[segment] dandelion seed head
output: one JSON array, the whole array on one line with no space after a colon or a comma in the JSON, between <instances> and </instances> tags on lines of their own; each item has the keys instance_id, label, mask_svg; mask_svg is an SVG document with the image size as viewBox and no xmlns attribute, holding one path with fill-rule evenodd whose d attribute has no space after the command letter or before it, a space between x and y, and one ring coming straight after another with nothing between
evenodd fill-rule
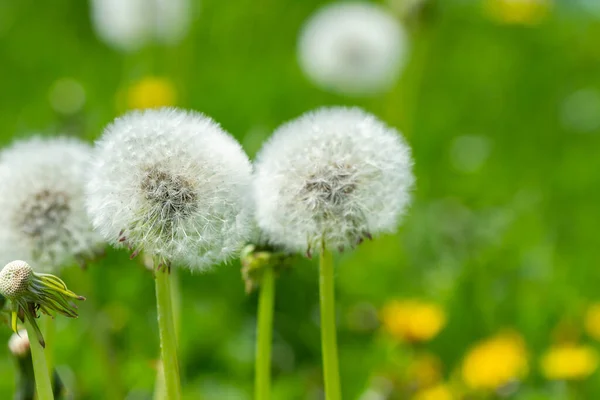
<instances>
[{"instance_id":1,"label":"dandelion seed head","mask_svg":"<svg viewBox=\"0 0 600 400\"><path fill-rule=\"evenodd\" d=\"M99 37L109 45L119 50L126 51L134 51L151 41L156 41L171 44L176 43L182 39L189 29L191 12L190 12L190 0L91 0L91 16L94 27Z\"/></svg>"},{"instance_id":2,"label":"dandelion seed head","mask_svg":"<svg viewBox=\"0 0 600 400\"><path fill-rule=\"evenodd\" d=\"M62 137L52 138L34 137L14 144L0 153L0 191L4 194L0 198L0 263L20 258L24 258L33 262L37 269L44 271L52 271L74 261L93 256L102 244L101 236L94 232L85 211L84 188L86 172L91 154L91 146L76 139Z\"/></svg>"},{"instance_id":3,"label":"dandelion seed head","mask_svg":"<svg viewBox=\"0 0 600 400\"><path fill-rule=\"evenodd\" d=\"M213 120L201 114L169 108L131 112L117 119L105 129L103 136L97 143L94 165L87 188L87 206L94 225L110 243L143 251L164 261L185 264L194 269L202 269L231 257L241 248L252 228L252 212L250 205L251 165L240 145Z\"/></svg>"},{"instance_id":4,"label":"dandelion seed head","mask_svg":"<svg viewBox=\"0 0 600 400\"><path fill-rule=\"evenodd\" d=\"M353 248L365 238L375 234L394 231L410 199L410 192L414 179L411 171L412 163L410 148L396 130L387 126L372 115L357 108L333 107L310 112L278 128L257 156L255 167L254 192L257 224L272 243L296 251L319 250L322 244L333 250L341 250Z\"/></svg>"},{"instance_id":5,"label":"dandelion seed head","mask_svg":"<svg viewBox=\"0 0 600 400\"><path fill-rule=\"evenodd\" d=\"M27 331L24 329L18 331L18 333L14 333L10 338L8 343L8 347L10 351L14 356L18 357L22 357L28 354L30 349L30 344Z\"/></svg>"},{"instance_id":6,"label":"dandelion seed head","mask_svg":"<svg viewBox=\"0 0 600 400\"><path fill-rule=\"evenodd\" d=\"M397 79L405 60L408 46L406 34L397 20L381 6L364 2L336 3L327 5L316 12L305 24L299 37L298 54L300 64L306 75L321 87L338 92L353 95L364 95L378 93L389 89Z\"/></svg>"},{"instance_id":7,"label":"dandelion seed head","mask_svg":"<svg viewBox=\"0 0 600 400\"><path fill-rule=\"evenodd\" d=\"M33 278L33 269L26 262L19 260L8 263L0 272L0 293L8 299L15 299L25 294L29 289L30 284Z\"/></svg>"}]
</instances>

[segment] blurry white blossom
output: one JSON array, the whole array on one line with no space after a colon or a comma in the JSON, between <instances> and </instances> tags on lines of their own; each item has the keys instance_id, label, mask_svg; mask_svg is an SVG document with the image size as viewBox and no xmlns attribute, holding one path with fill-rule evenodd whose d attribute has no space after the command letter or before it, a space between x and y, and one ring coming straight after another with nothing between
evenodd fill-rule
<instances>
[{"instance_id":1,"label":"blurry white blossom","mask_svg":"<svg viewBox=\"0 0 600 400\"><path fill-rule=\"evenodd\" d=\"M141 250L165 263L173 262L187 265L193 269L203 269L237 254L252 227L252 211L250 205L251 165L240 145L213 120L201 114L170 108L163 108L131 112L117 119L105 129L103 136L96 144L94 164L87 188L87 206L94 225L110 244L128 246L136 254Z\"/></svg>"},{"instance_id":2,"label":"blurry white blossom","mask_svg":"<svg viewBox=\"0 0 600 400\"><path fill-rule=\"evenodd\" d=\"M321 87L338 92L353 95L361 95L378 93L387 90L396 82L407 57L407 36L399 22L383 8L375 4L363 2L350 2L348 3L334 3L321 8L305 23L299 38L298 50L299 62L306 75Z\"/></svg>"},{"instance_id":3,"label":"blurry white blossom","mask_svg":"<svg viewBox=\"0 0 600 400\"><path fill-rule=\"evenodd\" d=\"M410 190L413 184L411 150L397 131L360 109L336 107L310 112L278 128L259 153L255 166L254 192L256 207L257 223L272 243L297 251L320 250L323 243L327 248L341 250L353 247L365 238L375 234L394 231L410 200Z\"/></svg>"},{"instance_id":4,"label":"blurry white blossom","mask_svg":"<svg viewBox=\"0 0 600 400\"><path fill-rule=\"evenodd\" d=\"M86 170L91 154L91 146L78 140L64 137L46 138L35 137L30 139L17 142L0 153L0 235L0 264L16 259L26 259L39 270L53 270L76 260L82 262L85 258L92 257L102 243L101 237L93 231L85 210L84 190Z\"/></svg>"},{"instance_id":5,"label":"blurry white blossom","mask_svg":"<svg viewBox=\"0 0 600 400\"><path fill-rule=\"evenodd\" d=\"M8 342L8 347L11 353L12 354L17 357L22 357L29 354L30 348L30 344L27 331L23 329L16 332L18 333L13 333Z\"/></svg>"},{"instance_id":6,"label":"blurry white blossom","mask_svg":"<svg viewBox=\"0 0 600 400\"><path fill-rule=\"evenodd\" d=\"M111 46L120 50L129 51L136 50L148 42L155 41L170 44L176 43L186 35L191 21L191 9L189 0L91 0L91 14L94 27L101 39Z\"/></svg>"}]
</instances>

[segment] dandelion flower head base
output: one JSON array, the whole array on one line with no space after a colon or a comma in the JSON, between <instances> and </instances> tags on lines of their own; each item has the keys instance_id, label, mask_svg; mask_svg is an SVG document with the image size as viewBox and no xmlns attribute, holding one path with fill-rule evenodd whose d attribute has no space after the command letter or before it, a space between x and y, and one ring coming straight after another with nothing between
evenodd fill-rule
<instances>
[{"instance_id":1,"label":"dandelion flower head base","mask_svg":"<svg viewBox=\"0 0 600 400\"><path fill-rule=\"evenodd\" d=\"M45 345L42 335L35 321L38 316L38 310L51 317L55 312L72 318L78 318L77 308L70 300L86 300L81 296L77 295L68 289L63 281L54 275L39 273L35 273L29 264L23 261L17 260L6 265L0 272L0 293L10 301L11 319L11 324L13 331L17 332L17 317L23 322L27 319L35 330L41 345Z\"/></svg>"}]
</instances>

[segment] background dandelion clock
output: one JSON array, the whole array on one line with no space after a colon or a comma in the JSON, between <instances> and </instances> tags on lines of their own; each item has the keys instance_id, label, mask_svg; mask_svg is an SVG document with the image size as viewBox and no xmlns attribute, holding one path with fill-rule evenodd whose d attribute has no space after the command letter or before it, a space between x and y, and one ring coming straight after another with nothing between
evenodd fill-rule
<instances>
[{"instance_id":1,"label":"background dandelion clock","mask_svg":"<svg viewBox=\"0 0 600 400\"><path fill-rule=\"evenodd\" d=\"M84 191L86 172L92 150L88 144L75 139L63 137L51 138L34 137L26 140L18 141L0 153L0 190L4 195L0 197L0 263L6 263L15 259L24 259L29 261L35 270L44 272L55 271L60 267L75 262L84 263L86 259L92 258L101 248L103 242L101 236L93 231L86 213Z\"/></svg>"},{"instance_id":2,"label":"background dandelion clock","mask_svg":"<svg viewBox=\"0 0 600 400\"><path fill-rule=\"evenodd\" d=\"M256 157L254 187L257 223L272 243L309 255L314 249L320 253L320 286L322 342L326 399L341 399L336 345L333 275L333 262L330 249L342 251L353 247L375 234L394 231L410 199L409 192L413 184L411 151L397 131L387 126L375 117L357 108L324 108L307 114L278 128Z\"/></svg>"},{"instance_id":3,"label":"background dandelion clock","mask_svg":"<svg viewBox=\"0 0 600 400\"><path fill-rule=\"evenodd\" d=\"M351 95L366 95L379 93L387 90L395 83L405 62L408 44L406 33L403 28L393 15L380 6L364 2L353 2L349 3L333 3L318 10L305 24L299 36L298 51L299 62L305 74L319 86L328 90Z\"/></svg>"},{"instance_id":4,"label":"background dandelion clock","mask_svg":"<svg viewBox=\"0 0 600 400\"><path fill-rule=\"evenodd\" d=\"M155 110L135 111L118 118L106 128L102 137L96 144L95 160L87 188L87 206L94 225L112 245L130 247L133 257L141 250L154 258L159 319L167 393L169 399L177 399L180 395L179 380L168 278L171 263L186 266L194 270L203 270L238 253L252 230L252 213L249 195L251 183L251 165L240 145L215 122L202 114L169 108Z\"/></svg>"}]
</instances>

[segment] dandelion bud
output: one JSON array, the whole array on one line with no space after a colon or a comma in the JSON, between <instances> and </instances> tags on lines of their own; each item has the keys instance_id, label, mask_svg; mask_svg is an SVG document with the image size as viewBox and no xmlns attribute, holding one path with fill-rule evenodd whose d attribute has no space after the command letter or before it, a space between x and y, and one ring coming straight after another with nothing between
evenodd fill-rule
<instances>
[{"instance_id":1,"label":"dandelion bud","mask_svg":"<svg viewBox=\"0 0 600 400\"><path fill-rule=\"evenodd\" d=\"M252 229L252 211L250 205L251 167L248 159L238 143L210 118L198 113L169 108L131 112L117 119L107 127L101 139L97 142L94 164L87 188L87 208L95 227L113 246L130 248L133 258L141 251L155 259L159 265L169 265L172 261L198 270L228 259L239 251Z\"/></svg>"},{"instance_id":2,"label":"dandelion bud","mask_svg":"<svg viewBox=\"0 0 600 400\"><path fill-rule=\"evenodd\" d=\"M313 249L319 250L324 246L330 249L341 251L352 248L366 238L370 239L374 234L394 231L410 199L409 193L414 180L411 170L412 162L410 149L398 132L371 115L357 108L322 108L304 115L278 128L256 157L254 189L257 223L272 244L279 245L294 251L305 252L310 256Z\"/></svg>"}]
</instances>

